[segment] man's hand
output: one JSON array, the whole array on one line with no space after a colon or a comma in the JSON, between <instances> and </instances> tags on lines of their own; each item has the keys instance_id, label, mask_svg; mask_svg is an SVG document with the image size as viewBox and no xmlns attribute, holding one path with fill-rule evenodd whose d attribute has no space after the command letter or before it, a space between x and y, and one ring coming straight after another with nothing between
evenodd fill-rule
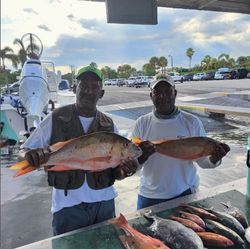
<instances>
[{"instance_id":1,"label":"man's hand","mask_svg":"<svg viewBox=\"0 0 250 249\"><path fill-rule=\"evenodd\" d=\"M149 141L144 141L142 142L138 145L141 149L143 153L138 159L138 161L141 165L142 164L156 151L155 145Z\"/></svg>"},{"instance_id":2,"label":"man's hand","mask_svg":"<svg viewBox=\"0 0 250 249\"><path fill-rule=\"evenodd\" d=\"M115 179L116 179L120 180L125 178L126 177L131 176L135 173L137 169L137 165L136 161L132 159L127 159L129 160L124 160L115 168L114 169L114 173Z\"/></svg>"},{"instance_id":3,"label":"man's hand","mask_svg":"<svg viewBox=\"0 0 250 249\"><path fill-rule=\"evenodd\" d=\"M46 149L38 148L39 149L34 149L29 151L25 153L25 159L33 166L38 168L40 165L46 163L48 161L50 152Z\"/></svg>"},{"instance_id":4,"label":"man's hand","mask_svg":"<svg viewBox=\"0 0 250 249\"><path fill-rule=\"evenodd\" d=\"M230 147L226 144L222 143L218 143L216 146L214 151L210 157L210 161L214 164L215 164L219 161L230 151Z\"/></svg>"}]
</instances>

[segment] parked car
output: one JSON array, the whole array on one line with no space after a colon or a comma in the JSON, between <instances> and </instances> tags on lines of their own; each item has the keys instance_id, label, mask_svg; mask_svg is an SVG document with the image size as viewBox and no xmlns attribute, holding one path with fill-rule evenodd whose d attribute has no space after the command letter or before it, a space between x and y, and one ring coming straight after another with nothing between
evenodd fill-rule
<instances>
[{"instance_id":1,"label":"parked car","mask_svg":"<svg viewBox=\"0 0 250 249\"><path fill-rule=\"evenodd\" d=\"M180 73L175 72L171 72L167 74L170 75L173 79L174 81L178 81L182 83L184 79L184 76L179 74Z\"/></svg>"},{"instance_id":2,"label":"parked car","mask_svg":"<svg viewBox=\"0 0 250 249\"><path fill-rule=\"evenodd\" d=\"M227 79L231 79L231 71L233 71L228 68L219 68L216 72L214 78L214 79L219 80Z\"/></svg>"},{"instance_id":3,"label":"parked car","mask_svg":"<svg viewBox=\"0 0 250 249\"><path fill-rule=\"evenodd\" d=\"M250 71L247 75L247 79L248 77L250 80Z\"/></svg>"},{"instance_id":4,"label":"parked car","mask_svg":"<svg viewBox=\"0 0 250 249\"><path fill-rule=\"evenodd\" d=\"M133 87L136 81L136 77L129 77L127 81L127 86L129 87Z\"/></svg>"},{"instance_id":5,"label":"parked car","mask_svg":"<svg viewBox=\"0 0 250 249\"><path fill-rule=\"evenodd\" d=\"M196 73L195 75L194 73L193 80L203 80L206 74L204 73Z\"/></svg>"},{"instance_id":6,"label":"parked car","mask_svg":"<svg viewBox=\"0 0 250 249\"><path fill-rule=\"evenodd\" d=\"M108 86L112 84L111 83L109 79L105 79L104 82L104 86Z\"/></svg>"},{"instance_id":7,"label":"parked car","mask_svg":"<svg viewBox=\"0 0 250 249\"><path fill-rule=\"evenodd\" d=\"M142 86L146 86L148 85L148 81L146 76L137 76L133 86L137 88L144 87Z\"/></svg>"},{"instance_id":8,"label":"parked car","mask_svg":"<svg viewBox=\"0 0 250 249\"><path fill-rule=\"evenodd\" d=\"M188 74L184 75L184 79L182 80L187 81L192 81L193 79L194 74L190 73L192 74Z\"/></svg>"},{"instance_id":9,"label":"parked car","mask_svg":"<svg viewBox=\"0 0 250 249\"><path fill-rule=\"evenodd\" d=\"M246 78L248 73L247 69L243 68L239 68L237 69L238 75L238 77L239 79Z\"/></svg>"},{"instance_id":10,"label":"parked car","mask_svg":"<svg viewBox=\"0 0 250 249\"><path fill-rule=\"evenodd\" d=\"M207 72L203 78L203 80L213 80L214 78L215 72Z\"/></svg>"},{"instance_id":11,"label":"parked car","mask_svg":"<svg viewBox=\"0 0 250 249\"><path fill-rule=\"evenodd\" d=\"M119 87L123 87L121 86L125 85L125 83L126 79L122 78L118 78L117 81L117 86Z\"/></svg>"},{"instance_id":12,"label":"parked car","mask_svg":"<svg viewBox=\"0 0 250 249\"><path fill-rule=\"evenodd\" d=\"M146 76L147 78L147 84L149 88L154 80L154 76Z\"/></svg>"},{"instance_id":13,"label":"parked car","mask_svg":"<svg viewBox=\"0 0 250 249\"><path fill-rule=\"evenodd\" d=\"M9 90L9 93L17 92L19 91L19 87L20 85L18 80L17 82L15 82L9 85L9 87L7 87L7 85L1 88L1 92L4 94L7 94Z\"/></svg>"}]
</instances>

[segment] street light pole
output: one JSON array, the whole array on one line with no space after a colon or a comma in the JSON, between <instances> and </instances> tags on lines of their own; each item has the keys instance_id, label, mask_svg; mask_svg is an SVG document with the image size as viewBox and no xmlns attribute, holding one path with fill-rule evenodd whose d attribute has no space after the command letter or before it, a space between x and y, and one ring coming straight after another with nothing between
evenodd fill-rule
<instances>
[{"instance_id":1,"label":"street light pole","mask_svg":"<svg viewBox=\"0 0 250 249\"><path fill-rule=\"evenodd\" d=\"M72 83L71 81L71 86L75 85L74 84L74 72L75 74L74 66L72 65L70 65L71 71L71 79Z\"/></svg>"},{"instance_id":2,"label":"street light pole","mask_svg":"<svg viewBox=\"0 0 250 249\"><path fill-rule=\"evenodd\" d=\"M170 56L171 61L171 65L172 71L173 73L173 56L172 55L168 55L169 58Z\"/></svg>"}]
</instances>

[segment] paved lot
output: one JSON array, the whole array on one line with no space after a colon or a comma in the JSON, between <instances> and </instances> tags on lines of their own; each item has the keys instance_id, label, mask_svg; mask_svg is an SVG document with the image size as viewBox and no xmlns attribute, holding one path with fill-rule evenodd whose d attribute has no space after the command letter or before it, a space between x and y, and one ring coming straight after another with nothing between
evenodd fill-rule
<instances>
[{"instance_id":1,"label":"paved lot","mask_svg":"<svg viewBox=\"0 0 250 249\"><path fill-rule=\"evenodd\" d=\"M51 189L47 186L45 173L42 171L34 172L21 178L13 179L12 176L13 172L9 170L6 166L13 163L17 159L14 157L1 157L1 249L8 249L27 244L39 240L52 236L50 207L51 203ZM210 119L206 113L196 112L202 120L209 136L225 141L231 145L231 151L223 163L218 169L210 170L199 170L201 181L200 189L209 188L221 184L245 177L247 169L245 164L246 156L246 137L249 130L250 118L242 117L228 116L224 119ZM149 88L133 89L134 88L105 87L106 94L100 103L101 108L106 108L107 113L113 117L120 130L126 134L137 117L151 110L150 106L143 106L134 108L133 103L140 103L149 100ZM225 98L227 103L233 106L249 105L249 100L240 98L225 97L230 94L239 94L243 91L250 91L250 80L235 81L191 82L176 85L179 93L178 97L182 97L190 101L205 101L214 103L216 97L217 104L225 104ZM116 201L116 205L117 213L121 212L126 213L134 211L136 206L136 198L139 180L139 174L115 184L118 194ZM121 109L123 103L127 103L128 109Z\"/></svg>"}]
</instances>

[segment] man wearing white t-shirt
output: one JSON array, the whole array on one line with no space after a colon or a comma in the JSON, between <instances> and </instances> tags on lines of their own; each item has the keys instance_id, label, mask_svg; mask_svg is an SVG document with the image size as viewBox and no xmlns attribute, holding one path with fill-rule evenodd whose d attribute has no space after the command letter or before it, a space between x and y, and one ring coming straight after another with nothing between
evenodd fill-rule
<instances>
[{"instance_id":1,"label":"man wearing white t-shirt","mask_svg":"<svg viewBox=\"0 0 250 249\"><path fill-rule=\"evenodd\" d=\"M115 179L120 180L135 173L137 168L137 164L134 160L130 159L123 162L117 167L113 169L109 169L99 172L86 172L81 170L77 170L58 172L48 171L48 184L53 187L52 200L52 205L53 221L52 223L54 235L60 234L107 220L115 216L115 210L114 199L117 195L113 186ZM118 132L111 118L96 109L97 101L105 94L102 85L103 77L101 71L94 67L88 66L80 69L77 76L78 84L76 90L76 104L68 105L56 109L44 119L22 146L26 152L25 157L31 165L38 167L47 161L50 153L45 149L50 145L61 141L65 141L83 135L99 131Z\"/></svg>"},{"instance_id":2,"label":"man wearing white t-shirt","mask_svg":"<svg viewBox=\"0 0 250 249\"><path fill-rule=\"evenodd\" d=\"M143 156L138 159L142 166L140 184L137 205L137 209L140 209L195 192L199 184L199 178L196 167L193 161L189 160L182 160L169 157L156 153L154 147L149 141L163 140L199 136L206 136L202 123L198 117L178 109L175 105L175 101L177 93L173 79L167 75L159 75L152 85L150 96L154 105L154 109L152 112L140 117L136 122L131 136L139 138L143 141L140 145L143 151ZM221 164L221 159L225 156L230 149L227 144L219 143L214 152L210 157L201 158L195 161L201 168L213 168Z\"/></svg>"}]
</instances>

